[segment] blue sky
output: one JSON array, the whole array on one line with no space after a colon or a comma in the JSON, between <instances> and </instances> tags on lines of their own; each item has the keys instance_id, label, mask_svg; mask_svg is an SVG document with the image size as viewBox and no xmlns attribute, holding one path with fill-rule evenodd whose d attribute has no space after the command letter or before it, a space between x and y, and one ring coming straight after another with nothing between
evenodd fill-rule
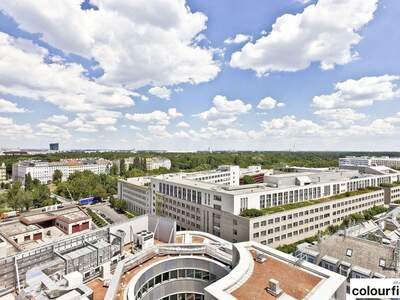
<instances>
[{"instance_id":1,"label":"blue sky","mask_svg":"<svg viewBox=\"0 0 400 300\"><path fill-rule=\"evenodd\" d=\"M203 1L199 0L132 0L123 2L115 0L59 0L55 1L3 0L0 4L0 148L45 148L49 142L60 142L63 149L80 148L198 150L212 149L259 150L398 150L400 144L398 130L400 126L400 61L399 0L246 1L232 0Z\"/></svg>"}]
</instances>

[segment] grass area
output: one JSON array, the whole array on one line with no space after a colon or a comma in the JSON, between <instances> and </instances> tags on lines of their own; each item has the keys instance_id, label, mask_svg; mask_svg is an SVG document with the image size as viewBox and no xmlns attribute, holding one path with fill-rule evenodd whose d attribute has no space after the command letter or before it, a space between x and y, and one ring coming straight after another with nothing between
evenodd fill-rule
<instances>
[{"instance_id":1,"label":"grass area","mask_svg":"<svg viewBox=\"0 0 400 300\"><path fill-rule=\"evenodd\" d=\"M256 209L249 209L242 212L241 216L250 218L265 215L272 214L285 211L304 207L330 201L359 195L376 191L382 189L379 187L367 187L367 188L356 190L358 191L347 192L324 198L313 200L301 201L301 202L286 204L278 206L261 209L262 210Z\"/></svg>"},{"instance_id":2,"label":"grass area","mask_svg":"<svg viewBox=\"0 0 400 300\"><path fill-rule=\"evenodd\" d=\"M2 213L12 211L12 209L10 208L0 207L0 213Z\"/></svg>"},{"instance_id":3,"label":"grass area","mask_svg":"<svg viewBox=\"0 0 400 300\"><path fill-rule=\"evenodd\" d=\"M400 181L395 181L397 182L389 183L383 183L379 186L384 187L393 187L400 186Z\"/></svg>"},{"instance_id":4,"label":"grass area","mask_svg":"<svg viewBox=\"0 0 400 300\"><path fill-rule=\"evenodd\" d=\"M104 220L102 218L89 208L88 207L87 211L89 215L92 219L92 220L98 228L99 227L103 227L109 224Z\"/></svg>"},{"instance_id":5,"label":"grass area","mask_svg":"<svg viewBox=\"0 0 400 300\"><path fill-rule=\"evenodd\" d=\"M135 212L126 210L124 211L124 215L128 217L130 219L136 217L137 215Z\"/></svg>"}]
</instances>

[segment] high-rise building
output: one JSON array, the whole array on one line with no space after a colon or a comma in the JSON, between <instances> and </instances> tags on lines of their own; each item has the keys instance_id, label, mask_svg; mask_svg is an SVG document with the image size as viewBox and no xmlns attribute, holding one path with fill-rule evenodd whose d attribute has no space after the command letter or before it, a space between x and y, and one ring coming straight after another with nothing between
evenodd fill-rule
<instances>
[{"instance_id":1,"label":"high-rise building","mask_svg":"<svg viewBox=\"0 0 400 300\"><path fill-rule=\"evenodd\" d=\"M50 143L49 146L49 150L51 151L55 151L53 152L59 151L59 143Z\"/></svg>"}]
</instances>

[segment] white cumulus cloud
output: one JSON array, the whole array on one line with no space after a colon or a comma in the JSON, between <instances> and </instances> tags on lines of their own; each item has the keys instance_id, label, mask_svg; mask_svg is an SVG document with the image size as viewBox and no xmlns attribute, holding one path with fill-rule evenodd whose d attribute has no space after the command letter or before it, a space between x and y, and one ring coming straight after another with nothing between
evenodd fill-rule
<instances>
[{"instance_id":1,"label":"white cumulus cloud","mask_svg":"<svg viewBox=\"0 0 400 300\"><path fill-rule=\"evenodd\" d=\"M170 100L171 94L171 90L165 87L153 87L148 90L149 94L153 95L159 98L166 100Z\"/></svg>"},{"instance_id":2,"label":"white cumulus cloud","mask_svg":"<svg viewBox=\"0 0 400 300\"><path fill-rule=\"evenodd\" d=\"M262 99L261 99L258 105L257 104L257 108L264 110L269 110L273 109L277 107L281 107L285 106L285 104L281 102L279 102L271 97L266 97Z\"/></svg>"},{"instance_id":3,"label":"white cumulus cloud","mask_svg":"<svg viewBox=\"0 0 400 300\"><path fill-rule=\"evenodd\" d=\"M252 39L253 38L249 35L241 34L237 34L235 37L229 38L224 41L225 44L238 44L246 42Z\"/></svg>"},{"instance_id":4,"label":"white cumulus cloud","mask_svg":"<svg viewBox=\"0 0 400 300\"><path fill-rule=\"evenodd\" d=\"M274 71L296 71L304 69L314 62L319 62L322 69L332 69L336 65L345 65L359 56L353 49L353 46L358 44L361 39L359 32L372 19L377 6L378 0L320 0L315 4L307 6L302 13L283 15L276 19L269 34L263 36L253 43L249 42L239 51L232 54L230 65L237 68L254 70L259 75Z\"/></svg>"},{"instance_id":5,"label":"white cumulus cloud","mask_svg":"<svg viewBox=\"0 0 400 300\"><path fill-rule=\"evenodd\" d=\"M378 76L364 77L357 80L351 79L342 82L336 83L334 93L316 96L312 100L315 107L327 109L341 107L360 107L371 106L375 102L392 100L400 97L400 90L398 86L399 76L389 75Z\"/></svg>"},{"instance_id":6,"label":"white cumulus cloud","mask_svg":"<svg viewBox=\"0 0 400 300\"><path fill-rule=\"evenodd\" d=\"M26 109L18 107L16 103L3 99L0 98L0 112L3 113L22 113L27 111Z\"/></svg>"}]
</instances>

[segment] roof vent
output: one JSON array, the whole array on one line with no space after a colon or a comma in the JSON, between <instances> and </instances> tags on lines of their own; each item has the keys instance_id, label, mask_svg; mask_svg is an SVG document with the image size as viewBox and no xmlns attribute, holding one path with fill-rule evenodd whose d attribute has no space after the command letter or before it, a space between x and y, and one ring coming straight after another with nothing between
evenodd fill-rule
<instances>
[{"instance_id":1,"label":"roof vent","mask_svg":"<svg viewBox=\"0 0 400 300\"><path fill-rule=\"evenodd\" d=\"M267 256L264 254L260 253L256 255L255 260L255 261L259 263L263 263L267 261Z\"/></svg>"},{"instance_id":2,"label":"roof vent","mask_svg":"<svg viewBox=\"0 0 400 300\"><path fill-rule=\"evenodd\" d=\"M276 280L272 278L268 281L268 284L267 291L272 295L276 297L282 294L282 289L280 289L279 285L279 281Z\"/></svg>"}]
</instances>

